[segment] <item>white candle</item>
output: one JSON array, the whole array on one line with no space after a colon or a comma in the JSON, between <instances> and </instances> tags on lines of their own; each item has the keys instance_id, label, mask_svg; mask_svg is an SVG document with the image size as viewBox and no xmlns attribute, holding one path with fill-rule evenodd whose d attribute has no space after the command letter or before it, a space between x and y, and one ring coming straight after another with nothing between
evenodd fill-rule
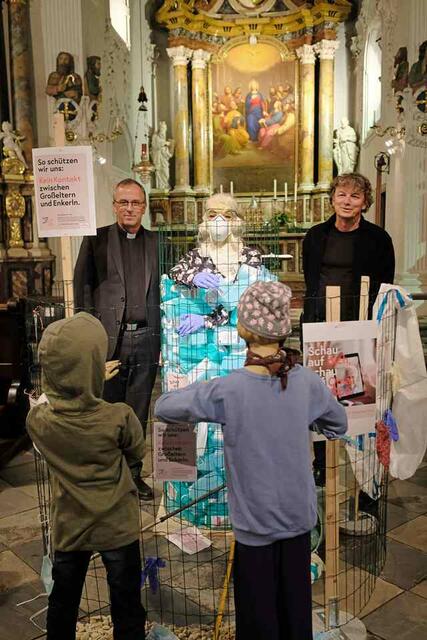
<instances>
[{"instance_id":1,"label":"white candle","mask_svg":"<svg viewBox=\"0 0 427 640\"><path fill-rule=\"evenodd\" d=\"M297 201L297 182L295 182L294 187L294 200L296 204Z\"/></svg>"},{"instance_id":2,"label":"white candle","mask_svg":"<svg viewBox=\"0 0 427 640\"><path fill-rule=\"evenodd\" d=\"M285 204L287 204L288 198L288 186L286 181L284 185L284 190Z\"/></svg>"},{"instance_id":3,"label":"white candle","mask_svg":"<svg viewBox=\"0 0 427 640\"><path fill-rule=\"evenodd\" d=\"M220 193L223 193L223 186L224 185L220 184Z\"/></svg>"},{"instance_id":4,"label":"white candle","mask_svg":"<svg viewBox=\"0 0 427 640\"><path fill-rule=\"evenodd\" d=\"M232 197L234 194L234 188L233 181L230 181L230 193Z\"/></svg>"},{"instance_id":5,"label":"white candle","mask_svg":"<svg viewBox=\"0 0 427 640\"><path fill-rule=\"evenodd\" d=\"M278 198L277 197L277 181L278 180L274 179L273 184L274 199Z\"/></svg>"}]
</instances>

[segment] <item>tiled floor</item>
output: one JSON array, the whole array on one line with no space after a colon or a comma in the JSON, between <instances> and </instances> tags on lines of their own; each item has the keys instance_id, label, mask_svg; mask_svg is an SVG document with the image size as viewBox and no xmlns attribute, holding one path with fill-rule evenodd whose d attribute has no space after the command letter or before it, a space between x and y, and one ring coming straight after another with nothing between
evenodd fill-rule
<instances>
[{"instance_id":1,"label":"tiled floor","mask_svg":"<svg viewBox=\"0 0 427 640\"><path fill-rule=\"evenodd\" d=\"M387 560L370 601L360 616L367 627L369 640L421 640L427 637L427 461L409 481L392 481L389 491ZM44 636L29 620L30 616L45 606L47 600L43 597L18 607L18 603L35 598L42 590L39 575L43 551L41 542L37 493L32 452L20 453L6 468L0 470L0 640L33 640ZM43 625L44 619L41 615L37 620Z\"/></svg>"}]
</instances>

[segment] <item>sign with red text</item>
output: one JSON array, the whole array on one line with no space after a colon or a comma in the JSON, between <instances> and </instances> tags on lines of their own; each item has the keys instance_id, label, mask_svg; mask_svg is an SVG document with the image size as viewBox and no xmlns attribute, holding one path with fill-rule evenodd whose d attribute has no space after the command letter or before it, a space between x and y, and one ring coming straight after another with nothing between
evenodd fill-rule
<instances>
[{"instance_id":1,"label":"sign with red text","mask_svg":"<svg viewBox=\"0 0 427 640\"><path fill-rule=\"evenodd\" d=\"M96 220L92 146L87 146L53 147L33 149L33 159L36 211L39 237L83 236L90 235L96 235Z\"/></svg>"},{"instance_id":2,"label":"sign with red text","mask_svg":"<svg viewBox=\"0 0 427 640\"><path fill-rule=\"evenodd\" d=\"M196 436L194 424L183 423L175 424L168 424L160 422L154 422L153 428L154 438L153 454L154 458L153 461L154 479L162 481L172 480L181 481L194 481L197 479L196 456Z\"/></svg>"}]
</instances>

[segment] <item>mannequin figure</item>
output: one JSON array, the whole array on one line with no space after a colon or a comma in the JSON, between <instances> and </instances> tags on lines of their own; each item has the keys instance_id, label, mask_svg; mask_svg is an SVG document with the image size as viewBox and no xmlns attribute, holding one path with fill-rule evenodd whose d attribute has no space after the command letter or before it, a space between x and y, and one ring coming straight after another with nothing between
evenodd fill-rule
<instances>
[{"instance_id":1,"label":"mannequin figure","mask_svg":"<svg viewBox=\"0 0 427 640\"><path fill-rule=\"evenodd\" d=\"M242 263L255 270L261 266L261 255L258 250L243 246L241 238L243 227L243 222L237 214L237 203L230 194L216 194L208 199L204 218L199 228L199 246L188 252L170 272L170 276L176 282L187 286L217 291L222 283L235 283ZM181 317L181 322L178 328L179 335L184 336L195 332L202 327L211 328L216 325L226 324L228 320L228 314L226 310L218 307L210 317L196 316L192 313Z\"/></svg>"},{"instance_id":2,"label":"mannequin figure","mask_svg":"<svg viewBox=\"0 0 427 640\"><path fill-rule=\"evenodd\" d=\"M237 214L237 204L230 194L216 194L207 200L205 213L199 228L197 246L186 253L170 271L170 277L163 275L161 283L163 390L167 391L186 386L193 382L223 376L244 365L247 346L237 332L237 308L239 298L250 285L257 281L277 281L276 277L263 266L260 252L244 245L242 239L244 223ZM225 482L222 428L220 424L204 422L197 425L197 480L193 482L168 482L165 486L165 502L167 510L181 506L188 501ZM193 524L212 528L229 526L228 505L225 491L221 491L202 504L184 511L182 517Z\"/></svg>"}]
</instances>

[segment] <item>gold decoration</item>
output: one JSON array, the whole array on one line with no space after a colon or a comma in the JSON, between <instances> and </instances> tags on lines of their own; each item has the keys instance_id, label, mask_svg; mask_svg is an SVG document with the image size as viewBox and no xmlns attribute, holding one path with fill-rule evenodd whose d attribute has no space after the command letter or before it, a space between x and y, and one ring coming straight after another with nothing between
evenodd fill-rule
<instances>
[{"instance_id":1,"label":"gold decoration","mask_svg":"<svg viewBox=\"0 0 427 640\"><path fill-rule=\"evenodd\" d=\"M21 229L21 218L23 218L25 214L25 199L17 189L12 189L7 193L5 201L6 209L6 214L9 220L9 247L23 247L24 243L22 238Z\"/></svg>"},{"instance_id":2,"label":"gold decoration","mask_svg":"<svg viewBox=\"0 0 427 640\"><path fill-rule=\"evenodd\" d=\"M24 243L22 239L20 218L11 218L9 221L9 246L12 248L23 247Z\"/></svg>"},{"instance_id":3,"label":"gold decoration","mask_svg":"<svg viewBox=\"0 0 427 640\"><path fill-rule=\"evenodd\" d=\"M18 158L14 157L5 157L1 162L1 167L3 175L14 175L18 176L22 175L25 171L25 166Z\"/></svg>"},{"instance_id":4,"label":"gold decoration","mask_svg":"<svg viewBox=\"0 0 427 640\"><path fill-rule=\"evenodd\" d=\"M9 218L17 217L22 218L25 214L25 198L20 194L18 190L14 189L10 190L6 196L6 213Z\"/></svg>"},{"instance_id":5,"label":"gold decoration","mask_svg":"<svg viewBox=\"0 0 427 640\"><path fill-rule=\"evenodd\" d=\"M77 138L77 134L73 131L70 129L66 129L65 134L66 141L71 143L74 142Z\"/></svg>"},{"instance_id":6,"label":"gold decoration","mask_svg":"<svg viewBox=\"0 0 427 640\"><path fill-rule=\"evenodd\" d=\"M145 183L149 182L151 176L155 169L154 165L150 161L148 158L142 158L140 162L132 167L132 169L136 174L140 176L142 182Z\"/></svg>"},{"instance_id":7,"label":"gold decoration","mask_svg":"<svg viewBox=\"0 0 427 640\"><path fill-rule=\"evenodd\" d=\"M201 3L196 0L186 0L186 2L176 2L176 0L166 0L156 14L156 20L171 32L170 43L183 44L188 41L189 46L194 47L194 34L199 33L205 36L204 41L197 40L197 49L204 46L211 50L218 50L223 42L237 37L264 36L280 37L286 34L295 34L295 46L301 43L301 31L317 29L318 33L316 37L329 39L327 33L333 35L334 27L347 18L351 10L351 3L347 0L339 0L317 3L310 7L305 4L299 9L287 12L273 13L266 12L261 15L254 15L254 11L248 10L245 16L238 12L223 14L215 13L211 15L203 9Z\"/></svg>"}]
</instances>

